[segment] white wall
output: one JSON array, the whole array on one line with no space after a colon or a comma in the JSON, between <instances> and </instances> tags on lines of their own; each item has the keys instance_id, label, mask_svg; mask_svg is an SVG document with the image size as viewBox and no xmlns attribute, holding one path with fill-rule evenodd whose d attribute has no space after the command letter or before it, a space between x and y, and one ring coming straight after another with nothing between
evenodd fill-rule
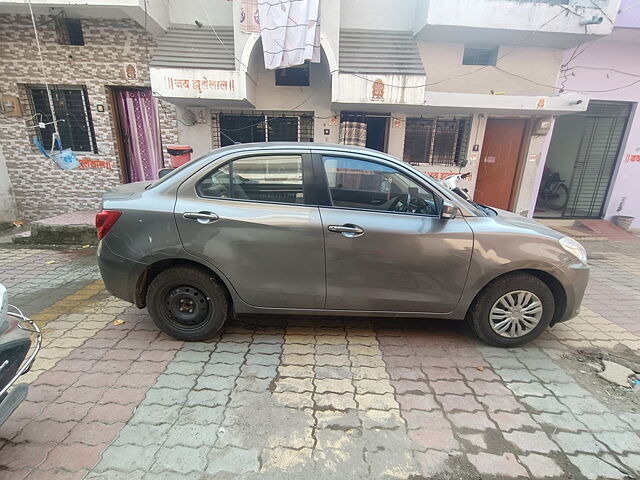
<instances>
[{"instance_id":1,"label":"white wall","mask_svg":"<svg viewBox=\"0 0 640 480\"><path fill-rule=\"evenodd\" d=\"M416 1L423 2L428 0L342 0L340 7L341 14L340 23L342 28L351 29L362 29L408 31L413 30L415 21Z\"/></svg>"},{"instance_id":2,"label":"white wall","mask_svg":"<svg viewBox=\"0 0 640 480\"><path fill-rule=\"evenodd\" d=\"M326 57L322 54L322 63L310 63L310 86L304 87L275 86L275 71L265 69L261 43L257 41L248 64L250 74L256 83L253 87L255 91L254 100L255 109L245 109L236 108L237 112L285 111L314 112L314 141L320 143L337 143L339 136L339 125L330 125L332 117L340 113L331 109L331 79ZM194 149L194 156L198 156L212 149L211 124L199 124L192 126L184 125L179 123L179 140L181 144L191 145ZM221 111L227 112L235 109L228 107L212 107L208 111L207 119ZM183 109L178 106L178 117L180 120ZM195 100L193 105L205 105ZM329 129L329 134L324 133L325 129Z\"/></svg>"},{"instance_id":3,"label":"white wall","mask_svg":"<svg viewBox=\"0 0 640 480\"><path fill-rule=\"evenodd\" d=\"M241 2L231 2L227 0L168 0L169 16L170 23L175 24L188 24L193 25L196 19L204 25L225 26L231 26L233 21L233 4ZM208 23L207 15L212 22Z\"/></svg>"},{"instance_id":4,"label":"white wall","mask_svg":"<svg viewBox=\"0 0 640 480\"><path fill-rule=\"evenodd\" d=\"M211 151L212 150L211 123L211 113L208 107L192 107L192 110L199 110L203 111L203 116L206 122L190 125L183 120L184 111L189 107L176 106L178 122L178 137L181 145L190 145L193 149L192 158L197 158Z\"/></svg>"},{"instance_id":5,"label":"white wall","mask_svg":"<svg viewBox=\"0 0 640 480\"><path fill-rule=\"evenodd\" d=\"M551 137L551 133L544 135L532 135L528 143L523 161L524 163L519 186L516 186L516 200L514 206L513 211L521 215L531 217L535 208L535 200L539 186L539 181L544 164L541 159L546 157Z\"/></svg>"},{"instance_id":6,"label":"white wall","mask_svg":"<svg viewBox=\"0 0 640 480\"><path fill-rule=\"evenodd\" d=\"M0 144L0 222L13 221L17 219L17 209L13 193L13 189L6 165L5 159L2 148L2 144Z\"/></svg>"},{"instance_id":7,"label":"white wall","mask_svg":"<svg viewBox=\"0 0 640 480\"><path fill-rule=\"evenodd\" d=\"M554 93L554 89L544 85L554 86L562 60L563 51L559 49L536 47L520 47L506 55L513 46L501 46L497 57L504 56L498 63L497 67L517 75L525 76L527 80L506 73L493 66L482 67L474 65L462 65L464 44L456 43L418 42L418 46L427 76L428 89L433 91L490 94L491 90L508 95L550 95Z\"/></svg>"},{"instance_id":8,"label":"white wall","mask_svg":"<svg viewBox=\"0 0 640 480\"><path fill-rule=\"evenodd\" d=\"M404 150L404 141L406 126L406 115L400 114L393 114L390 120L387 150L387 153L397 158L402 159ZM394 119L398 119L399 124L395 125Z\"/></svg>"},{"instance_id":9,"label":"white wall","mask_svg":"<svg viewBox=\"0 0 640 480\"><path fill-rule=\"evenodd\" d=\"M314 111L316 117L330 117L337 114L331 107L331 79L326 58L322 55L322 63L310 63L310 87L297 87L275 86L275 71L265 69L261 41L255 45L249 68L257 82L255 100L255 110L298 111ZM329 126L329 118L315 118L314 123L314 141L319 142L327 141L332 142L338 142L339 126ZM330 135L324 135L324 128L330 129Z\"/></svg>"},{"instance_id":10,"label":"white wall","mask_svg":"<svg viewBox=\"0 0 640 480\"><path fill-rule=\"evenodd\" d=\"M594 15L605 16L604 21L598 25L590 25L587 30L590 34L605 35L611 32L613 26L606 17L615 18L620 0L587 0L573 1L571 6L581 4L581 8L572 8L573 14L566 11L567 7L549 2L527 2L507 0L429 0L425 17L415 19L416 30L431 25L442 25L481 29L503 29L541 32L538 37L544 36L544 32L564 32L578 35L584 34L584 26L579 24L580 15L589 18ZM603 8L604 14L597 8Z\"/></svg>"}]
</instances>

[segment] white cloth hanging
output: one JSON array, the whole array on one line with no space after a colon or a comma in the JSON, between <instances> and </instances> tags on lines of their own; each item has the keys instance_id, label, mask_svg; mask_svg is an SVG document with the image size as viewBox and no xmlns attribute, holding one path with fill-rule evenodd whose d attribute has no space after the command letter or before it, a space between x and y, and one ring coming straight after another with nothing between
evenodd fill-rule
<instances>
[{"instance_id":1,"label":"white cloth hanging","mask_svg":"<svg viewBox=\"0 0 640 480\"><path fill-rule=\"evenodd\" d=\"M319 17L320 11L319 0L258 0L259 19L265 66L268 69L286 68L292 66L301 65L308 60L315 63L320 63L320 28Z\"/></svg>"}]
</instances>

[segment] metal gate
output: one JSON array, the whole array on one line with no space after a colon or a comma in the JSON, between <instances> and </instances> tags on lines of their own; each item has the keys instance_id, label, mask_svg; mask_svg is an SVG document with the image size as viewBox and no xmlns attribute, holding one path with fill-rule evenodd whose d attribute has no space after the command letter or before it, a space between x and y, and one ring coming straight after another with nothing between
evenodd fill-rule
<instances>
[{"instance_id":1,"label":"metal gate","mask_svg":"<svg viewBox=\"0 0 640 480\"><path fill-rule=\"evenodd\" d=\"M576 159L569 188L569 201L563 212L563 217L602 218L604 205L621 147L631 109L631 104L620 102L590 101L587 111L583 115L586 121Z\"/></svg>"}]
</instances>

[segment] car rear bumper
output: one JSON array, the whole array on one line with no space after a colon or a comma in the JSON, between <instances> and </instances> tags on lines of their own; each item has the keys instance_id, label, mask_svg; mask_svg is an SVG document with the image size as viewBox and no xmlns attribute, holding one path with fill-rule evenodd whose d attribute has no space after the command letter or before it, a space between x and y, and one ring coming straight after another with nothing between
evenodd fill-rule
<instances>
[{"instance_id":1,"label":"car rear bumper","mask_svg":"<svg viewBox=\"0 0 640 480\"><path fill-rule=\"evenodd\" d=\"M105 241L101 240L98 244L97 255L98 265L106 289L115 296L128 302L135 303L135 294L137 281L145 266L120 256L114 254Z\"/></svg>"},{"instance_id":2,"label":"car rear bumper","mask_svg":"<svg viewBox=\"0 0 640 480\"><path fill-rule=\"evenodd\" d=\"M555 323L563 322L575 317L579 312L586 288L588 284L590 267L582 264L572 264L564 270L565 274L562 281L567 297L566 305L564 313L557 318Z\"/></svg>"}]
</instances>

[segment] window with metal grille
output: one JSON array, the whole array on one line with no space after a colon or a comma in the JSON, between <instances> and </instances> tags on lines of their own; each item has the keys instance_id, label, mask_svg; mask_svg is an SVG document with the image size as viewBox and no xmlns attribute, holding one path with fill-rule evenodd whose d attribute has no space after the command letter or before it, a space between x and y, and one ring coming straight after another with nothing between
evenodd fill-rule
<instances>
[{"instance_id":1,"label":"window with metal grille","mask_svg":"<svg viewBox=\"0 0 640 480\"><path fill-rule=\"evenodd\" d=\"M484 66L491 65L495 66L497 61L498 51L498 47L489 48L485 48L465 46L462 63L464 65L480 65Z\"/></svg>"},{"instance_id":2,"label":"window with metal grille","mask_svg":"<svg viewBox=\"0 0 640 480\"><path fill-rule=\"evenodd\" d=\"M97 153L95 135L86 88L81 86L76 87L60 86L50 86L55 112L58 122L58 129L63 148L70 148L75 151L93 152ZM54 129L53 120L47 90L41 87L30 87L28 91L35 123L41 122L47 124L45 128L35 128L40 140L46 149L51 148Z\"/></svg>"},{"instance_id":3,"label":"window with metal grille","mask_svg":"<svg viewBox=\"0 0 640 480\"><path fill-rule=\"evenodd\" d=\"M313 113L268 112L257 114L228 114L222 113L218 115L218 121L213 121L213 134L214 146L225 146L237 143L285 141L300 142L313 142Z\"/></svg>"},{"instance_id":4,"label":"window with metal grille","mask_svg":"<svg viewBox=\"0 0 640 480\"><path fill-rule=\"evenodd\" d=\"M435 118L407 118L406 125L403 160L414 165L425 164L436 164L453 165L465 157L469 138L470 118L450 119L437 117Z\"/></svg>"},{"instance_id":5,"label":"window with metal grille","mask_svg":"<svg viewBox=\"0 0 640 480\"><path fill-rule=\"evenodd\" d=\"M58 43L64 45L69 45L82 46L85 44L81 21L80 19L67 18L64 15L56 20L56 34Z\"/></svg>"}]
</instances>

